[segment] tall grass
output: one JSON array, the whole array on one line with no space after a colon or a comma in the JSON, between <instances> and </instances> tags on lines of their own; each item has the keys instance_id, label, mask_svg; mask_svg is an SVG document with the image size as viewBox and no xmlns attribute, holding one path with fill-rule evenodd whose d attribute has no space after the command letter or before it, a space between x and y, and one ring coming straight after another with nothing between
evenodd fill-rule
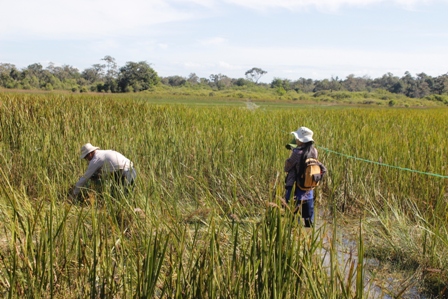
<instances>
[{"instance_id":1,"label":"tall grass","mask_svg":"<svg viewBox=\"0 0 448 299\"><path fill-rule=\"evenodd\" d=\"M438 285L446 282L446 211L446 180L352 159L324 150L328 148L337 152L387 164L447 175L447 110L337 109L312 107L280 109L261 105L258 109L247 109L246 104L217 106L178 104L156 104L132 98L47 94L0 94L0 148L1 152L0 227L0 292L5 297L80 298L236 298L357 298L373 296L365 286L364 254L387 261L391 256L405 268L435 271ZM283 186L282 164L289 154L284 145L290 138L289 133L301 124L314 129L321 160L329 167L329 174L318 193L317 209L331 211L333 227L322 225L313 230L305 230L278 208ZM115 149L132 159L138 171L137 184L132 196L114 198L108 192L98 193L92 189L85 204L74 205L66 201L67 191L83 172L87 164L78 158L80 147L88 142L105 149ZM364 225L359 225L358 255L340 263L337 240L339 217L361 218ZM331 239L329 248L324 242L327 238ZM329 264L325 252L332 256ZM414 226L416 234L408 233Z\"/></svg>"}]
</instances>

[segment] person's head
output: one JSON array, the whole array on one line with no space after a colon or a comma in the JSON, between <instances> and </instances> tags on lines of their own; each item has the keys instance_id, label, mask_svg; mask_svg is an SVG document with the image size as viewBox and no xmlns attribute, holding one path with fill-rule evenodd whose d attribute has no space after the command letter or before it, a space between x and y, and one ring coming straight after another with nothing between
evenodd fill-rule
<instances>
[{"instance_id":1,"label":"person's head","mask_svg":"<svg viewBox=\"0 0 448 299\"><path fill-rule=\"evenodd\" d=\"M292 150L297 147L296 139L294 137L290 142L285 145L285 148L289 150Z\"/></svg>"},{"instance_id":2,"label":"person's head","mask_svg":"<svg viewBox=\"0 0 448 299\"><path fill-rule=\"evenodd\" d=\"M81 159L85 159L88 161L92 160L96 150L100 148L98 147L96 147L89 143L85 143L81 148L81 153L80 157Z\"/></svg>"},{"instance_id":3,"label":"person's head","mask_svg":"<svg viewBox=\"0 0 448 299\"><path fill-rule=\"evenodd\" d=\"M291 134L295 135L297 145L302 149L302 157L300 162L300 169L304 169L306 160L310 155L310 154L314 147L313 144L314 144L313 135L313 131L306 127L299 127L297 131L291 132Z\"/></svg>"},{"instance_id":4,"label":"person's head","mask_svg":"<svg viewBox=\"0 0 448 299\"><path fill-rule=\"evenodd\" d=\"M306 127L299 127L297 131L294 131L290 133L293 134L296 140L296 144L300 146L300 145L308 143L314 143L313 136L313 131Z\"/></svg>"}]
</instances>

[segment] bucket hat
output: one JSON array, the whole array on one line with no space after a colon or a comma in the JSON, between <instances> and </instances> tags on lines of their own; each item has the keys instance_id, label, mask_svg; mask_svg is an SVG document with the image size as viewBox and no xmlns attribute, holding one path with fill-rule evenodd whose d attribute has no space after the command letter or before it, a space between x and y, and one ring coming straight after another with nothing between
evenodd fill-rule
<instances>
[{"instance_id":1,"label":"bucket hat","mask_svg":"<svg viewBox=\"0 0 448 299\"><path fill-rule=\"evenodd\" d=\"M81 151L80 159L84 159L88 154L100 148L98 147L96 147L89 143L87 143L82 146Z\"/></svg>"},{"instance_id":2,"label":"bucket hat","mask_svg":"<svg viewBox=\"0 0 448 299\"><path fill-rule=\"evenodd\" d=\"M313 131L306 127L299 127L299 129L297 131L291 132L295 137L297 139L301 142L303 143L307 143L311 141L315 142L314 141L312 137L313 135Z\"/></svg>"}]
</instances>

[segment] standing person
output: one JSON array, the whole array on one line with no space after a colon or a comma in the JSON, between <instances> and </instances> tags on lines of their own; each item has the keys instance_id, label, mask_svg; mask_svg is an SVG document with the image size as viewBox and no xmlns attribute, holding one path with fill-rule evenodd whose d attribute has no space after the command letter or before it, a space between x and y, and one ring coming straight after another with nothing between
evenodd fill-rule
<instances>
[{"instance_id":1,"label":"standing person","mask_svg":"<svg viewBox=\"0 0 448 299\"><path fill-rule=\"evenodd\" d=\"M286 160L284 169L288 174L293 173L289 179L290 181L294 175L295 183L294 197L296 206L296 211L301 208L301 216L304 220L305 227L312 227L314 220L314 190L302 190L299 186L300 180L306 168L306 159L311 158L318 159L318 154L317 150L314 146L313 133L308 127L298 127L300 128L296 131L290 133L294 135L297 147L292 150L290 157ZM327 169L320 161L319 164L321 171L321 178L326 173Z\"/></svg>"},{"instance_id":2,"label":"standing person","mask_svg":"<svg viewBox=\"0 0 448 299\"><path fill-rule=\"evenodd\" d=\"M126 192L130 186L132 186L136 177L136 172L131 161L119 152L111 150L101 150L89 143L82 145L80 158L88 160L88 167L86 171L76 184L71 195L74 197L78 196L82 187L86 184L89 179L95 179L105 175L110 174L117 185L124 186Z\"/></svg>"}]
</instances>

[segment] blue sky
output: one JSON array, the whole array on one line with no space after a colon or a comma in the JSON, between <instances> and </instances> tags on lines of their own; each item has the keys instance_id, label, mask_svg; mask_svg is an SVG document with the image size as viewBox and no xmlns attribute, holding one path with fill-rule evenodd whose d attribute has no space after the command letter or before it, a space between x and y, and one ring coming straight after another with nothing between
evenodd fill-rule
<instances>
[{"instance_id":1,"label":"blue sky","mask_svg":"<svg viewBox=\"0 0 448 299\"><path fill-rule=\"evenodd\" d=\"M1 13L0 22L0 63L10 63L21 69L33 63L40 63L46 68L50 62L57 66L72 65L81 71L95 64L104 63L101 59L108 55L114 57L119 67L130 61L136 62L143 61L150 63L160 76L180 75L186 77L191 73L207 78L212 74L222 74L234 78L245 77L245 72L253 67L259 67L268 72L260 82L271 82L273 78L296 80L300 78L322 79L336 77L343 79L351 74L360 77L376 78L388 73L401 77L407 70L414 76L421 71L433 77L448 73L448 0L383 1L379 0L185 0L69 0L0 0Z\"/></svg>"}]
</instances>

